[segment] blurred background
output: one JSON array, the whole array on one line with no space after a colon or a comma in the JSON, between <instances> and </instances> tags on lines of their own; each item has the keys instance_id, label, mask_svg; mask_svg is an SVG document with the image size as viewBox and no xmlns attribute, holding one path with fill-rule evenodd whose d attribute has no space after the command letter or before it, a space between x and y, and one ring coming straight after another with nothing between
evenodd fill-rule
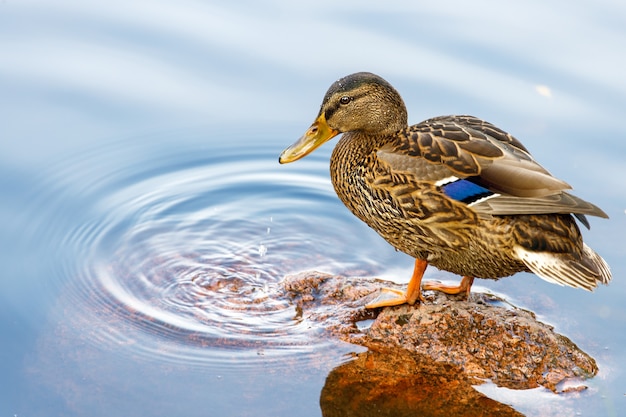
<instances>
[{"instance_id":1,"label":"blurred background","mask_svg":"<svg viewBox=\"0 0 626 417\"><path fill-rule=\"evenodd\" d=\"M334 80L355 71L372 71L386 78L404 97L411 123L443 114L473 114L515 134L547 169L573 186L575 194L602 207L611 219L593 219L584 239L611 264L614 282L592 293L554 286L526 273L496 282L479 281L476 289L495 292L534 312L597 359L601 371L584 393L561 397L539 390L520 392L493 388L486 394L529 415L574 414L618 416L626 407L626 310L625 306L626 156L626 51L626 4L615 1L540 2L388 1L241 1L22 1L0 1L0 213L0 379L0 415L252 415L322 415L318 400L327 374L360 348L322 340L306 323L295 322L289 303L270 302L283 275L310 268L407 282L413 261L398 253L350 215L334 195L327 173L331 144L292 166L278 166L277 155L304 132L316 115L324 93ZM429 274L439 279L457 279L433 269Z\"/></svg>"}]
</instances>

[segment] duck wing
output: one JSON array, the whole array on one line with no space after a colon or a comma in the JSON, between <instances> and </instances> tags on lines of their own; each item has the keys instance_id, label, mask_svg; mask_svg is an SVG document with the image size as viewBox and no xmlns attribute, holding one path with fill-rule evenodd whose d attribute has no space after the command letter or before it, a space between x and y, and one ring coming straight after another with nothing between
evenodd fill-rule
<instances>
[{"instance_id":1,"label":"duck wing","mask_svg":"<svg viewBox=\"0 0 626 417\"><path fill-rule=\"evenodd\" d=\"M608 218L600 208L566 192L572 186L552 175L535 161L526 148L515 137L487 122L472 116L463 115L432 118L407 128L378 150L377 157L393 170L413 173L417 180L431 182L450 198L465 203L480 215L503 215L565 213L573 214L588 227L584 214Z\"/></svg>"}]
</instances>

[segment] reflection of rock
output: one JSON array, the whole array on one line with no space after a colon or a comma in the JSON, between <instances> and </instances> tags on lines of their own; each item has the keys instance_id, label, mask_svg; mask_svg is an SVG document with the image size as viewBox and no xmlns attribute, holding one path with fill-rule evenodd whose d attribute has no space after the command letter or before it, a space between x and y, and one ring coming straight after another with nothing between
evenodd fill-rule
<instances>
[{"instance_id":1,"label":"reflection of rock","mask_svg":"<svg viewBox=\"0 0 626 417\"><path fill-rule=\"evenodd\" d=\"M436 362L425 356L408 352L402 349L389 349L381 351L372 350L358 355L356 359L334 369L328 376L321 393L320 404L323 417L368 416L384 417L426 416L523 416L510 407L488 398L473 389L472 382L457 366Z\"/></svg>"},{"instance_id":2,"label":"reflection of rock","mask_svg":"<svg viewBox=\"0 0 626 417\"><path fill-rule=\"evenodd\" d=\"M437 363L453 365L464 371L464 377L488 379L500 386L518 389L524 389L542 386L558 392L560 382L593 377L598 371L595 361L567 338L554 332L553 328L538 321L531 312L512 307L495 297L482 294L472 294L469 301L461 301L456 297L438 293L426 293L427 303L414 306L405 305L373 312L365 309L363 305L370 301L381 286L380 281L347 278L314 272L305 272L285 278L284 288L296 304L298 313L305 319L321 323L330 332L346 341L362 345L375 350L400 348L417 356L424 356ZM368 318L375 319L368 329L360 331L356 323ZM384 284L389 287L400 287L391 283Z\"/></svg>"}]
</instances>

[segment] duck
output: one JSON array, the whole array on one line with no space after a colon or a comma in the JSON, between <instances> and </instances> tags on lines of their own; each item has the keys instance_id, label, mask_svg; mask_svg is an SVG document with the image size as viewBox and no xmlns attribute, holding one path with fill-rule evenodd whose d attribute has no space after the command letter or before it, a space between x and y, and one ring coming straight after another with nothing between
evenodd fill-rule
<instances>
[{"instance_id":1,"label":"duck","mask_svg":"<svg viewBox=\"0 0 626 417\"><path fill-rule=\"evenodd\" d=\"M405 103L394 87L380 76L369 72L359 72L344 77L333 83L324 96L318 115L305 133L278 156L281 164L290 163L302 158L341 133L330 157L330 176L335 192L347 208L395 248L415 259L413 272L405 291L383 288L378 298L365 307L376 308L424 302L423 289L468 297L475 278L495 280L522 272L530 272L551 283L592 291L599 283L607 285L611 279L610 268L603 258L585 244L577 222L589 228L588 216L608 218L607 214L597 206L571 194L569 184L553 176L535 160L525 146L512 135L490 123L470 115L453 115L434 117L409 127ZM440 282L421 282L428 264L462 277L458 285L447 285Z\"/></svg>"}]
</instances>

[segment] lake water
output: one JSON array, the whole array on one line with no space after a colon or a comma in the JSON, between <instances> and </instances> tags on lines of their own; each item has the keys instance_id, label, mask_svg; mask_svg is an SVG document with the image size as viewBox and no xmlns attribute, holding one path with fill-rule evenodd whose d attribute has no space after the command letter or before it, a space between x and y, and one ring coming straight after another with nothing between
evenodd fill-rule
<instances>
[{"instance_id":1,"label":"lake water","mask_svg":"<svg viewBox=\"0 0 626 417\"><path fill-rule=\"evenodd\" d=\"M598 360L600 371L583 393L556 395L541 389L514 392L486 384L476 389L528 415L571 415L617 416L626 414L626 243L626 163L626 77L626 5L616 2L528 2L517 4L451 1L417 5L412 2L260 2L140 1L136 2L10 1L0 2L0 232L0 341L0 416L225 415L239 416L322 415L320 395L328 375L362 348L326 339L315 326L298 317L293 305L274 296L284 275L306 269L407 282L414 264L353 217L336 198L327 173L331 143L299 162L281 167L276 160L281 150L299 137L314 119L327 87L338 77L364 70L379 73L403 94L412 123L441 114L474 114L515 134L547 169L574 186L574 193L601 206L611 220L593 219L584 239L611 264L614 282L591 293L548 284L528 273L497 281L476 281L475 290L490 290L535 313ZM432 268L426 275L440 279L458 279Z\"/></svg>"}]
</instances>

